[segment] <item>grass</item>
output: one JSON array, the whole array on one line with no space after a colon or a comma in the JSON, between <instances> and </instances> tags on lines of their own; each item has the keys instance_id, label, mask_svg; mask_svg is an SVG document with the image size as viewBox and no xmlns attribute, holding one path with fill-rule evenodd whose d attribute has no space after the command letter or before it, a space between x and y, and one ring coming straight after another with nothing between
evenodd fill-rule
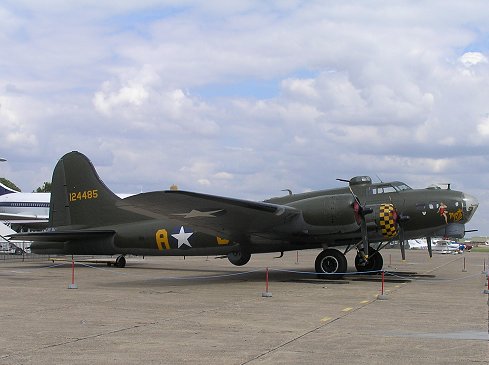
<instances>
[{"instance_id":1,"label":"grass","mask_svg":"<svg viewBox=\"0 0 489 365\"><path fill-rule=\"evenodd\" d=\"M471 251L476 252L488 252L489 254L489 246L479 246L477 247L473 247Z\"/></svg>"}]
</instances>

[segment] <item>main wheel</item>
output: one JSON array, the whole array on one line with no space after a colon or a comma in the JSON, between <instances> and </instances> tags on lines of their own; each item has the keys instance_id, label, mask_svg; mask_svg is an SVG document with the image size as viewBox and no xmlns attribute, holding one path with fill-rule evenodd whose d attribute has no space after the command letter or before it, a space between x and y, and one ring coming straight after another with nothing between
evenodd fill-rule
<instances>
[{"instance_id":1,"label":"main wheel","mask_svg":"<svg viewBox=\"0 0 489 365\"><path fill-rule=\"evenodd\" d=\"M118 256L117 258L114 266L121 268L124 268L126 263L126 260L124 256L122 255Z\"/></svg>"},{"instance_id":2,"label":"main wheel","mask_svg":"<svg viewBox=\"0 0 489 365\"><path fill-rule=\"evenodd\" d=\"M369 255L368 260L365 260L362 255L358 253L355 258L355 266L358 272L369 272L371 271L376 272L382 270L383 264L383 260L382 256L379 251L376 250L369 246Z\"/></svg>"},{"instance_id":3,"label":"main wheel","mask_svg":"<svg viewBox=\"0 0 489 365\"><path fill-rule=\"evenodd\" d=\"M237 266L242 266L248 263L251 257L251 253L245 250L240 250L238 251L232 252L227 255L229 261L233 264Z\"/></svg>"},{"instance_id":4,"label":"main wheel","mask_svg":"<svg viewBox=\"0 0 489 365\"><path fill-rule=\"evenodd\" d=\"M320 274L320 277L327 278L339 278L343 277L347 270L347 259L343 253L335 249L325 249L318 255L315 261L315 269L318 274Z\"/></svg>"}]
</instances>

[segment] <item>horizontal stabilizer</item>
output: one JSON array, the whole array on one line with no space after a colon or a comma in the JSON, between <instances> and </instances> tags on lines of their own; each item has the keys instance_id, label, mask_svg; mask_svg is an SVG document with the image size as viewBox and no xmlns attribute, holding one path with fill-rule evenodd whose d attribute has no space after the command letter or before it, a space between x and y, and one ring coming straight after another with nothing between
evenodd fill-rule
<instances>
[{"instance_id":1,"label":"horizontal stabilizer","mask_svg":"<svg viewBox=\"0 0 489 365\"><path fill-rule=\"evenodd\" d=\"M8 235L13 239L18 240L22 240L38 242L63 242L68 241L91 240L110 237L114 235L116 231L110 230L72 230L68 231L61 231L41 232L19 233Z\"/></svg>"},{"instance_id":2,"label":"horizontal stabilizer","mask_svg":"<svg viewBox=\"0 0 489 365\"><path fill-rule=\"evenodd\" d=\"M5 213L0 213L0 221L7 221L10 223L36 222L48 222L49 217L47 216L41 216L25 214Z\"/></svg>"}]
</instances>

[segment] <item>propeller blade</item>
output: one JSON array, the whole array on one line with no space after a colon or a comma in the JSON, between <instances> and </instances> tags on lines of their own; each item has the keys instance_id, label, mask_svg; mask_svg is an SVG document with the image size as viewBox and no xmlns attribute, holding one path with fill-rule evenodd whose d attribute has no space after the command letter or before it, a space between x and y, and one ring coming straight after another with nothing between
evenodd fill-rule
<instances>
[{"instance_id":1,"label":"propeller blade","mask_svg":"<svg viewBox=\"0 0 489 365\"><path fill-rule=\"evenodd\" d=\"M426 239L427 241L427 245L430 258L432 258L432 242L431 237L427 237Z\"/></svg>"},{"instance_id":2,"label":"propeller blade","mask_svg":"<svg viewBox=\"0 0 489 365\"><path fill-rule=\"evenodd\" d=\"M401 252L402 260L405 261L405 253L404 236L404 232L402 226L400 226L399 229L399 236L400 248Z\"/></svg>"},{"instance_id":3,"label":"propeller blade","mask_svg":"<svg viewBox=\"0 0 489 365\"><path fill-rule=\"evenodd\" d=\"M352 190L351 186L348 187L350 191L355 200L355 202L353 206L355 214L355 218L357 219L357 223L361 225L361 232L363 244L363 248L364 254L366 261L368 258L369 248L368 233L366 220L365 216L373 212L373 208L367 208L365 203L363 207L357 195Z\"/></svg>"},{"instance_id":4,"label":"propeller blade","mask_svg":"<svg viewBox=\"0 0 489 365\"><path fill-rule=\"evenodd\" d=\"M362 236L364 251L365 259L368 259L369 247L369 245L368 236L366 223L364 215L362 218L362 223L361 228L362 232Z\"/></svg>"}]
</instances>

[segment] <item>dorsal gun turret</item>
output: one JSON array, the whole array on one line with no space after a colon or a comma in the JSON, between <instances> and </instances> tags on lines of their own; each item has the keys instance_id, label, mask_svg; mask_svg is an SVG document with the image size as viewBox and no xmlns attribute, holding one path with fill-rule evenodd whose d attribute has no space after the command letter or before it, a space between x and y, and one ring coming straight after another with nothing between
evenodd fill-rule
<instances>
[{"instance_id":1,"label":"dorsal gun turret","mask_svg":"<svg viewBox=\"0 0 489 365\"><path fill-rule=\"evenodd\" d=\"M370 177L368 176L357 176L355 177L354 177L349 180L349 184L352 188L354 186L371 185L372 183L372 181Z\"/></svg>"}]
</instances>

